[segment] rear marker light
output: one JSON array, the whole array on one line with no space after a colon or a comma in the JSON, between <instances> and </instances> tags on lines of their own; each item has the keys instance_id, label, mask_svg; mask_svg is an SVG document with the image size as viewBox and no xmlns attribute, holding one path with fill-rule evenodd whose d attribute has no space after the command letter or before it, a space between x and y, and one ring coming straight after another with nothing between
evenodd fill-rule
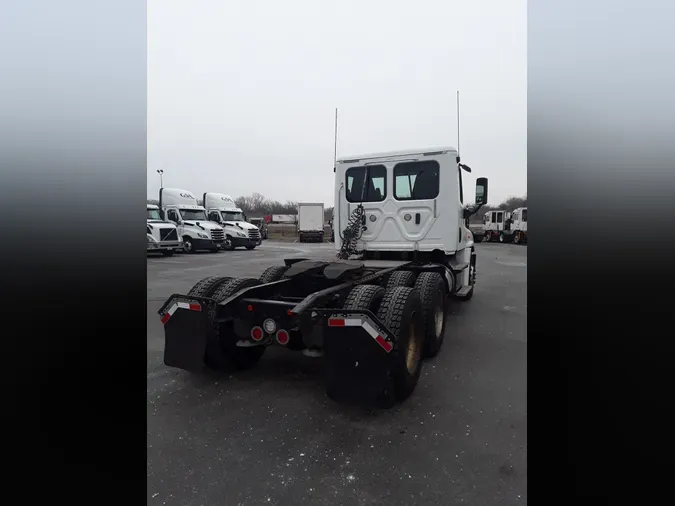
<instances>
[{"instance_id":1,"label":"rear marker light","mask_svg":"<svg viewBox=\"0 0 675 506\"><path fill-rule=\"evenodd\" d=\"M267 318L263 323L263 327L265 331L269 334L274 334L277 329L277 325L276 325L275 321L270 318Z\"/></svg>"},{"instance_id":2,"label":"rear marker light","mask_svg":"<svg viewBox=\"0 0 675 506\"><path fill-rule=\"evenodd\" d=\"M254 341L258 341L262 340L264 334L262 328L255 326L251 331L251 337Z\"/></svg>"},{"instance_id":3,"label":"rear marker light","mask_svg":"<svg viewBox=\"0 0 675 506\"><path fill-rule=\"evenodd\" d=\"M284 330L279 330L276 335L276 339L279 344L281 345L285 345L289 342L290 338L288 332Z\"/></svg>"},{"instance_id":4,"label":"rear marker light","mask_svg":"<svg viewBox=\"0 0 675 506\"><path fill-rule=\"evenodd\" d=\"M249 304L247 307L247 310L250 312L254 311L253 310L253 306Z\"/></svg>"}]
</instances>

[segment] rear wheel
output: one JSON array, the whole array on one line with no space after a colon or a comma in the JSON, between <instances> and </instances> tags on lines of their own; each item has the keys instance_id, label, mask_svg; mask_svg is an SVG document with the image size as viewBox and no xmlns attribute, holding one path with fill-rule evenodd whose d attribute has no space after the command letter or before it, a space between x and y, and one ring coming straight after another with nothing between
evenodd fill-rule
<instances>
[{"instance_id":1,"label":"rear wheel","mask_svg":"<svg viewBox=\"0 0 675 506\"><path fill-rule=\"evenodd\" d=\"M273 266L266 269L260 277L259 279L262 284L270 283L282 279L284 273L290 268L287 266Z\"/></svg>"},{"instance_id":2,"label":"rear wheel","mask_svg":"<svg viewBox=\"0 0 675 506\"><path fill-rule=\"evenodd\" d=\"M343 309L348 310L368 310L376 314L379 308L385 293L385 289L378 285L360 285L353 288L348 295L343 306Z\"/></svg>"},{"instance_id":3,"label":"rear wheel","mask_svg":"<svg viewBox=\"0 0 675 506\"><path fill-rule=\"evenodd\" d=\"M392 354L393 363L391 371L392 388L383 394L380 404L384 407L393 405L396 400L402 401L408 398L414 390L418 382L422 365L422 351L424 344L424 317L422 304L418 293L414 288L400 286L385 292L378 311L378 319L393 333L394 347Z\"/></svg>"},{"instance_id":4,"label":"rear wheel","mask_svg":"<svg viewBox=\"0 0 675 506\"><path fill-rule=\"evenodd\" d=\"M388 278L386 284L386 288L388 291L400 286L405 287L413 287L415 283L415 273L411 271L394 271Z\"/></svg>"},{"instance_id":5,"label":"rear wheel","mask_svg":"<svg viewBox=\"0 0 675 506\"><path fill-rule=\"evenodd\" d=\"M441 349L444 337L445 323L446 289L442 276L436 272L422 272L418 277L415 284L415 288L419 293L422 302L425 324L424 355L427 357L435 357Z\"/></svg>"},{"instance_id":6,"label":"rear wheel","mask_svg":"<svg viewBox=\"0 0 675 506\"><path fill-rule=\"evenodd\" d=\"M521 235L519 231L517 231L514 236L513 242L516 244L520 244L521 240Z\"/></svg>"},{"instance_id":7,"label":"rear wheel","mask_svg":"<svg viewBox=\"0 0 675 506\"><path fill-rule=\"evenodd\" d=\"M253 367L260 359L266 350L266 346L240 347L236 346L237 337L234 333L232 324L221 324L214 322L215 308L210 311L209 315L211 322L211 326L207 340L205 358L205 364L213 370L246 369ZM253 278L233 278L220 286L210 295L217 302L222 302L243 289L260 285L260 281Z\"/></svg>"},{"instance_id":8,"label":"rear wheel","mask_svg":"<svg viewBox=\"0 0 675 506\"><path fill-rule=\"evenodd\" d=\"M215 290L219 288L222 284L231 280L231 277L222 277L212 276L203 279L196 283L188 292L187 296L207 297L211 296Z\"/></svg>"}]
</instances>

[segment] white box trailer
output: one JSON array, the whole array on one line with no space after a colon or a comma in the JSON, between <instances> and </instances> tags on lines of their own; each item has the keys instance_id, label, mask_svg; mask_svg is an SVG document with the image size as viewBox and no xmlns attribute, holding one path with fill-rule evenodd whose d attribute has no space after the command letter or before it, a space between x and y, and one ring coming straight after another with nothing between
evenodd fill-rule
<instances>
[{"instance_id":1,"label":"white box trailer","mask_svg":"<svg viewBox=\"0 0 675 506\"><path fill-rule=\"evenodd\" d=\"M299 242L323 242L324 238L324 203L298 203L298 230Z\"/></svg>"}]
</instances>

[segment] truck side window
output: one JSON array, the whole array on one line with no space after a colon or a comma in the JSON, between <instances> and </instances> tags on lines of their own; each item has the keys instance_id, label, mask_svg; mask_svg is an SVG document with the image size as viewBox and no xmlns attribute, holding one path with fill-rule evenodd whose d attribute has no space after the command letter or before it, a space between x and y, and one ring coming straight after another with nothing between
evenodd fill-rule
<instances>
[{"instance_id":1,"label":"truck side window","mask_svg":"<svg viewBox=\"0 0 675 506\"><path fill-rule=\"evenodd\" d=\"M501 213L497 213L497 223L502 223L503 221L503 213L499 212Z\"/></svg>"},{"instance_id":2,"label":"truck side window","mask_svg":"<svg viewBox=\"0 0 675 506\"><path fill-rule=\"evenodd\" d=\"M168 215L168 219L171 221L178 223L178 214L175 209L170 209L167 214Z\"/></svg>"},{"instance_id":3,"label":"truck side window","mask_svg":"<svg viewBox=\"0 0 675 506\"><path fill-rule=\"evenodd\" d=\"M522 210L522 220L523 222L527 222L527 209L523 209L525 210Z\"/></svg>"},{"instance_id":4,"label":"truck side window","mask_svg":"<svg viewBox=\"0 0 675 506\"><path fill-rule=\"evenodd\" d=\"M220 217L218 212L212 211L213 212L209 213L209 220L215 222L220 223Z\"/></svg>"},{"instance_id":5,"label":"truck side window","mask_svg":"<svg viewBox=\"0 0 675 506\"><path fill-rule=\"evenodd\" d=\"M431 200L437 197L439 193L440 183L439 177L440 167L437 161L431 160L420 162L406 162L397 164L394 168L394 195L397 200Z\"/></svg>"}]
</instances>

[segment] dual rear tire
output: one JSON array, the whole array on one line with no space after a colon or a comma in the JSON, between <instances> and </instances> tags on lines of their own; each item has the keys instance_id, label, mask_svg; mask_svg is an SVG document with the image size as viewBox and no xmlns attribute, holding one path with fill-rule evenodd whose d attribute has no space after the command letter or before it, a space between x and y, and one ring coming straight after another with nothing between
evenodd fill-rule
<instances>
[{"instance_id":1,"label":"dual rear tire","mask_svg":"<svg viewBox=\"0 0 675 506\"><path fill-rule=\"evenodd\" d=\"M423 358L437 355L442 345L445 326L445 285L440 274L433 272L422 273L415 278L415 273L408 271L395 271L386 281L386 288L376 285L359 285L351 290L343 306L344 310L371 311L391 333L394 346L392 351L390 375L383 390L377 400L378 407L388 408L410 397L418 382L422 368ZM327 393L332 397L330 384Z\"/></svg>"}]
</instances>

